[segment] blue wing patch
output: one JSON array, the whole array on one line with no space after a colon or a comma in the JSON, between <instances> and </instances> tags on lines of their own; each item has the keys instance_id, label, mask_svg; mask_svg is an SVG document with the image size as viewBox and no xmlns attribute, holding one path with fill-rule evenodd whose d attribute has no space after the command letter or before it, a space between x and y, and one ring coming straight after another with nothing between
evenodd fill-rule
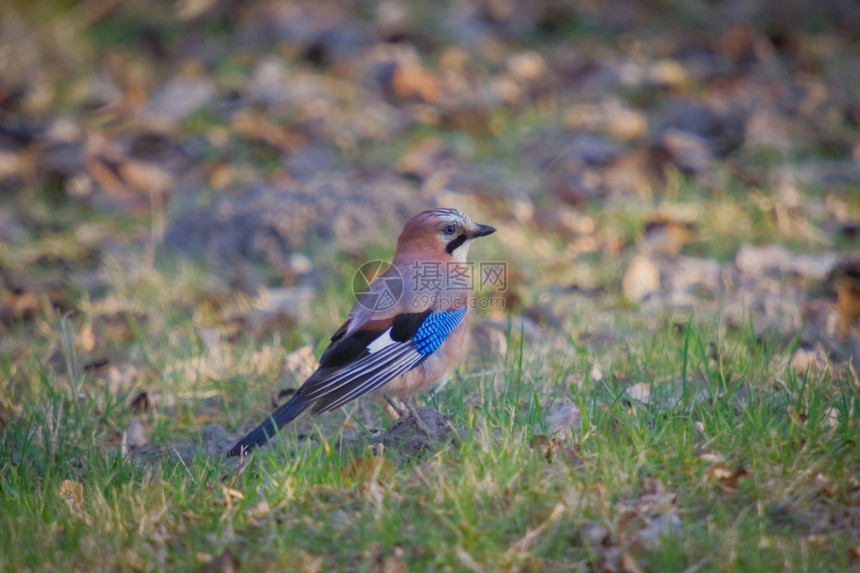
<instances>
[{"instance_id":1,"label":"blue wing patch","mask_svg":"<svg viewBox=\"0 0 860 573\"><path fill-rule=\"evenodd\" d=\"M418 366L442 345L448 336L461 324L466 312L466 306L458 309L432 313L429 309L421 313L402 314L394 317L392 326L381 333L377 331L363 333L359 330L350 337L333 342L334 346L349 341L346 350L331 347L323 354L331 353L325 361L326 366L317 371L299 390L303 398L313 402L312 411L318 413L332 410L379 388L400 375ZM358 356L354 354L359 348L362 352Z\"/></svg>"},{"instance_id":2,"label":"blue wing patch","mask_svg":"<svg viewBox=\"0 0 860 573\"><path fill-rule=\"evenodd\" d=\"M412 339L417 352L425 356L433 353L440 347L448 336L459 326L466 312L465 306L455 310L446 310L441 312L429 314L417 331Z\"/></svg>"}]
</instances>

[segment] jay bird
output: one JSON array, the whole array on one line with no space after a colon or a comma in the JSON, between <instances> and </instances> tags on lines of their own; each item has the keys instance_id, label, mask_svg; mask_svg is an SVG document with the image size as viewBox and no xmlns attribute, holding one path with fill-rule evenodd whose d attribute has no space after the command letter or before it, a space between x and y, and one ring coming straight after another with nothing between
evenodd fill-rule
<instances>
[{"instance_id":1,"label":"jay bird","mask_svg":"<svg viewBox=\"0 0 860 573\"><path fill-rule=\"evenodd\" d=\"M493 227L476 223L458 209L440 208L420 213L407 222L399 237L392 265L359 296L346 321L332 336L330 344L321 355L319 367L284 404L231 448L228 455L237 456L265 443L282 427L308 409L315 414L333 410L369 393L388 402L401 417L407 413L395 403L399 400L426 434L427 429L409 401L410 397L429 388L462 357L471 307L472 293L466 259L471 240L496 232Z\"/></svg>"}]
</instances>

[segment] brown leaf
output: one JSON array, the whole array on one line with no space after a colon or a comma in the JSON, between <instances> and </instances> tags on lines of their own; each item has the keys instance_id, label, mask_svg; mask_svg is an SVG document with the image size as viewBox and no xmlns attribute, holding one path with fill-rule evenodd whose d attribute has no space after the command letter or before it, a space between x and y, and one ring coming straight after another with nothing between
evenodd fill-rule
<instances>
[{"instance_id":1,"label":"brown leaf","mask_svg":"<svg viewBox=\"0 0 860 573\"><path fill-rule=\"evenodd\" d=\"M193 512L193 511L188 510L184 512L181 515L184 520L194 523L198 523L202 521L203 517Z\"/></svg>"},{"instance_id":2,"label":"brown leaf","mask_svg":"<svg viewBox=\"0 0 860 573\"><path fill-rule=\"evenodd\" d=\"M38 314L42 307L37 294L26 290L19 293L10 292L6 293L0 297L0 324L7 325L13 324L17 322L29 320Z\"/></svg>"},{"instance_id":3,"label":"brown leaf","mask_svg":"<svg viewBox=\"0 0 860 573\"><path fill-rule=\"evenodd\" d=\"M531 83L541 80L547 74L547 67L542 56L536 51L530 50L514 54L507 59L507 69L508 73L514 80L525 83Z\"/></svg>"},{"instance_id":4,"label":"brown leaf","mask_svg":"<svg viewBox=\"0 0 860 573\"><path fill-rule=\"evenodd\" d=\"M582 465L584 461L580 454L580 448L577 444L572 446L564 442L545 435L534 435L530 441L530 446L534 449L538 450L546 459L550 463L557 461L572 465Z\"/></svg>"},{"instance_id":5,"label":"brown leaf","mask_svg":"<svg viewBox=\"0 0 860 573\"><path fill-rule=\"evenodd\" d=\"M640 302L660 289L660 273L658 268L654 262L647 256L639 255L632 259L622 280L622 294L628 301L635 302Z\"/></svg>"},{"instance_id":6,"label":"brown leaf","mask_svg":"<svg viewBox=\"0 0 860 573\"><path fill-rule=\"evenodd\" d=\"M721 464L725 463L725 460L721 454L713 452L703 452L699 457L704 461L712 465Z\"/></svg>"},{"instance_id":7,"label":"brown leaf","mask_svg":"<svg viewBox=\"0 0 860 573\"><path fill-rule=\"evenodd\" d=\"M73 510L81 510L81 504L84 493L84 487L81 483L66 479L61 483L58 494Z\"/></svg>"},{"instance_id":8,"label":"brown leaf","mask_svg":"<svg viewBox=\"0 0 860 573\"><path fill-rule=\"evenodd\" d=\"M860 260L848 260L839 264L830 272L827 281L832 284L837 294L836 308L838 319L837 335L841 340L845 340L856 326L860 325Z\"/></svg>"},{"instance_id":9,"label":"brown leaf","mask_svg":"<svg viewBox=\"0 0 860 573\"><path fill-rule=\"evenodd\" d=\"M419 101L426 103L437 103L441 100L442 90L440 79L436 75L425 68L417 61L403 61L395 64L391 79L390 87L391 93L399 99Z\"/></svg>"},{"instance_id":10,"label":"brown leaf","mask_svg":"<svg viewBox=\"0 0 860 573\"><path fill-rule=\"evenodd\" d=\"M240 563L239 559L228 551L226 551L218 557L196 569L196 573L235 573L239 571Z\"/></svg>"},{"instance_id":11,"label":"brown leaf","mask_svg":"<svg viewBox=\"0 0 860 573\"><path fill-rule=\"evenodd\" d=\"M610 545L611 539L611 533L609 529L602 524L591 521L585 524L580 531L579 536L583 543L594 551L598 550L602 547Z\"/></svg>"},{"instance_id":12,"label":"brown leaf","mask_svg":"<svg viewBox=\"0 0 860 573\"><path fill-rule=\"evenodd\" d=\"M372 569L374 573L406 573L409 571L403 548L398 546L389 554L380 557Z\"/></svg>"},{"instance_id":13,"label":"brown leaf","mask_svg":"<svg viewBox=\"0 0 860 573\"><path fill-rule=\"evenodd\" d=\"M530 443L530 447L536 449L540 449L542 453L546 453L552 442L552 438L546 435L540 434L536 434L531 437Z\"/></svg>"},{"instance_id":14,"label":"brown leaf","mask_svg":"<svg viewBox=\"0 0 860 573\"><path fill-rule=\"evenodd\" d=\"M258 308L253 312L236 316L234 320L239 324L244 332L252 336L259 336L268 332L275 331L291 326L297 321L305 320L308 316L309 302L314 297L314 290L309 287L290 287L268 288L261 290L259 298L257 302Z\"/></svg>"},{"instance_id":15,"label":"brown leaf","mask_svg":"<svg viewBox=\"0 0 860 573\"><path fill-rule=\"evenodd\" d=\"M855 488L849 493L848 498L848 505L852 507L860 507L860 488Z\"/></svg>"},{"instance_id":16,"label":"brown leaf","mask_svg":"<svg viewBox=\"0 0 860 573\"><path fill-rule=\"evenodd\" d=\"M681 528L681 519L674 513L665 513L649 521L643 526L629 536L631 547L644 549L651 552L655 551L660 548L661 542L661 537L670 534L679 532Z\"/></svg>"},{"instance_id":17,"label":"brown leaf","mask_svg":"<svg viewBox=\"0 0 860 573\"><path fill-rule=\"evenodd\" d=\"M235 499L244 499L244 494L237 490L228 487L224 487L223 492L226 498Z\"/></svg>"},{"instance_id":18,"label":"brown leaf","mask_svg":"<svg viewBox=\"0 0 860 573\"><path fill-rule=\"evenodd\" d=\"M342 480L348 483L366 483L374 480L379 481L383 484L395 474L396 467L392 461L386 458L374 456L375 457L359 457L351 460L349 464L341 469L340 475Z\"/></svg>"},{"instance_id":19,"label":"brown leaf","mask_svg":"<svg viewBox=\"0 0 860 573\"><path fill-rule=\"evenodd\" d=\"M130 211L140 211L151 209L154 198L159 201L163 200L162 193L166 192L168 185L167 177L147 180L144 172L135 167L127 168L124 164L125 158L110 157L106 155L92 154L84 158L84 164L90 177L97 183L102 192L100 196L106 204ZM131 177L134 183L125 179L128 173ZM136 185L144 182L146 186L142 188Z\"/></svg>"},{"instance_id":20,"label":"brown leaf","mask_svg":"<svg viewBox=\"0 0 860 573\"><path fill-rule=\"evenodd\" d=\"M661 495L666 493L666 487L659 478L652 476L644 476L641 481L644 495Z\"/></svg>"},{"instance_id":21,"label":"brown leaf","mask_svg":"<svg viewBox=\"0 0 860 573\"><path fill-rule=\"evenodd\" d=\"M558 402L551 405L546 413L544 423L536 423L534 430L537 431L543 429L550 435L558 434L559 437L567 436L571 435L572 431L580 427L582 420L582 415L578 408L575 404L566 402Z\"/></svg>"},{"instance_id":22,"label":"brown leaf","mask_svg":"<svg viewBox=\"0 0 860 573\"><path fill-rule=\"evenodd\" d=\"M733 472L727 468L720 466L712 469L707 475L709 477L719 479L726 479L730 478L733 474Z\"/></svg>"},{"instance_id":23,"label":"brown leaf","mask_svg":"<svg viewBox=\"0 0 860 573\"><path fill-rule=\"evenodd\" d=\"M813 546L817 548L822 549L826 548L828 544L828 539L826 535L820 534L811 534L804 537L804 542L808 545Z\"/></svg>"},{"instance_id":24,"label":"brown leaf","mask_svg":"<svg viewBox=\"0 0 860 573\"><path fill-rule=\"evenodd\" d=\"M300 550L299 556L295 563L294 571L301 573L318 573L323 570L323 566L325 562L325 558L322 556L316 556Z\"/></svg>"},{"instance_id":25,"label":"brown leaf","mask_svg":"<svg viewBox=\"0 0 860 573\"><path fill-rule=\"evenodd\" d=\"M636 509L639 514L661 514L674 511L677 500L677 492L664 492L662 493L646 494L642 496L637 500Z\"/></svg>"},{"instance_id":26,"label":"brown leaf","mask_svg":"<svg viewBox=\"0 0 860 573\"><path fill-rule=\"evenodd\" d=\"M839 422L839 410L834 407L830 407L825 409L823 413L821 422L823 426L832 429L837 429Z\"/></svg>"},{"instance_id":27,"label":"brown leaf","mask_svg":"<svg viewBox=\"0 0 860 573\"><path fill-rule=\"evenodd\" d=\"M616 525L619 536L624 537L629 537L629 530L632 529L634 525L640 523L640 516L638 512L633 510L622 513L619 518Z\"/></svg>"},{"instance_id":28,"label":"brown leaf","mask_svg":"<svg viewBox=\"0 0 860 573\"><path fill-rule=\"evenodd\" d=\"M318 367L318 361L312 345L306 345L287 354L282 361L284 370L291 375L297 381L302 382L308 378Z\"/></svg>"},{"instance_id":29,"label":"brown leaf","mask_svg":"<svg viewBox=\"0 0 860 573\"><path fill-rule=\"evenodd\" d=\"M814 279L824 279L829 271L839 259L839 255L832 252L825 252L814 255L807 255L795 253L780 245L764 245L758 246L744 245L738 251L735 257L735 266L742 272L752 277L759 277L765 274L772 273L789 274L793 273Z\"/></svg>"},{"instance_id":30,"label":"brown leaf","mask_svg":"<svg viewBox=\"0 0 860 573\"><path fill-rule=\"evenodd\" d=\"M550 515L539 525L533 529L528 529L524 535L518 540L510 545L505 553L510 554L516 554L528 551L529 547L535 542L545 529L554 525L560 520L564 513L566 508L563 503L558 503L553 509Z\"/></svg>"},{"instance_id":31,"label":"brown leaf","mask_svg":"<svg viewBox=\"0 0 860 573\"><path fill-rule=\"evenodd\" d=\"M838 494L839 488L838 484L834 481L828 478L819 472L813 480L821 493L829 497L834 497Z\"/></svg>"},{"instance_id":32,"label":"brown leaf","mask_svg":"<svg viewBox=\"0 0 860 573\"><path fill-rule=\"evenodd\" d=\"M205 105L216 96L216 86L211 79L204 77L195 77L192 73L172 78L162 85L161 89L151 97L146 107L146 115L153 120L170 124L178 122L186 118Z\"/></svg>"},{"instance_id":33,"label":"brown leaf","mask_svg":"<svg viewBox=\"0 0 860 573\"><path fill-rule=\"evenodd\" d=\"M244 500L244 495L242 492L227 486L222 486L223 502L222 502L228 509L233 507L233 500Z\"/></svg>"},{"instance_id":34,"label":"brown leaf","mask_svg":"<svg viewBox=\"0 0 860 573\"><path fill-rule=\"evenodd\" d=\"M144 414L150 412L152 407L147 391L142 391L131 400L130 407L131 414Z\"/></svg>"},{"instance_id":35,"label":"brown leaf","mask_svg":"<svg viewBox=\"0 0 860 573\"><path fill-rule=\"evenodd\" d=\"M692 225L664 218L657 218L647 223L643 232L642 246L644 251L651 254L675 258L679 255L684 245L690 240L693 230Z\"/></svg>"},{"instance_id":36,"label":"brown leaf","mask_svg":"<svg viewBox=\"0 0 860 573\"><path fill-rule=\"evenodd\" d=\"M574 445L572 446L563 442L556 442L551 449L551 458L554 460L558 460L570 465L583 465L584 461L580 454L580 449L579 445Z\"/></svg>"},{"instance_id":37,"label":"brown leaf","mask_svg":"<svg viewBox=\"0 0 860 573\"><path fill-rule=\"evenodd\" d=\"M161 197L173 186L174 182L172 175L160 167L152 163L134 160L126 160L120 166L120 174L126 185L134 189Z\"/></svg>"},{"instance_id":38,"label":"brown leaf","mask_svg":"<svg viewBox=\"0 0 860 573\"><path fill-rule=\"evenodd\" d=\"M135 331L131 325L136 324L142 325L147 323L149 319L147 314L140 312L119 311L114 313L101 314L95 317L92 323L92 333L95 340L94 345L96 349L103 349L111 343L124 342L130 342L134 339Z\"/></svg>"},{"instance_id":39,"label":"brown leaf","mask_svg":"<svg viewBox=\"0 0 860 573\"><path fill-rule=\"evenodd\" d=\"M267 501L265 499L260 501L257 505L250 509L245 512L250 521L254 522L258 522L266 518L270 514L271 509Z\"/></svg>"},{"instance_id":40,"label":"brown leaf","mask_svg":"<svg viewBox=\"0 0 860 573\"><path fill-rule=\"evenodd\" d=\"M0 431L4 428L11 422L14 417L15 412L11 408L4 404L0 402Z\"/></svg>"},{"instance_id":41,"label":"brown leaf","mask_svg":"<svg viewBox=\"0 0 860 573\"><path fill-rule=\"evenodd\" d=\"M625 551L621 551L620 564L621 570L625 573L643 573L642 569L638 565L634 557Z\"/></svg>"},{"instance_id":42,"label":"brown leaf","mask_svg":"<svg viewBox=\"0 0 860 573\"><path fill-rule=\"evenodd\" d=\"M408 147L395 166L395 170L401 174L414 176L424 180L437 173L447 163L453 164L454 160L452 154L446 151L440 140L435 137L422 140Z\"/></svg>"},{"instance_id":43,"label":"brown leaf","mask_svg":"<svg viewBox=\"0 0 860 573\"><path fill-rule=\"evenodd\" d=\"M732 471L724 467L718 467L714 468L706 474L706 478L716 479L718 487L727 493L734 494L738 488L738 483L741 478L751 475L751 473L747 468L742 466Z\"/></svg>"}]
</instances>

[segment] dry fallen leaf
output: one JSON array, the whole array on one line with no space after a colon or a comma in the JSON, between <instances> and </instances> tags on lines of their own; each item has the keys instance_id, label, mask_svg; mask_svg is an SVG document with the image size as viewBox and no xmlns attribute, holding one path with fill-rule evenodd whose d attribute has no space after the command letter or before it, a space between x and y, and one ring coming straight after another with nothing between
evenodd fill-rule
<instances>
[{"instance_id":1,"label":"dry fallen leaf","mask_svg":"<svg viewBox=\"0 0 860 573\"><path fill-rule=\"evenodd\" d=\"M19 293L4 293L0 299L0 324L6 325L10 325L16 322L29 320L35 316L41 311L42 305L38 297L35 293L28 291L24 291Z\"/></svg>"},{"instance_id":2,"label":"dry fallen leaf","mask_svg":"<svg viewBox=\"0 0 860 573\"><path fill-rule=\"evenodd\" d=\"M132 414L145 414L150 412L152 407L147 391L142 391L133 398L130 403L130 410Z\"/></svg>"},{"instance_id":3,"label":"dry fallen leaf","mask_svg":"<svg viewBox=\"0 0 860 573\"><path fill-rule=\"evenodd\" d=\"M235 573L239 571L240 565L239 559L228 551L226 551L216 558L196 569L196 573Z\"/></svg>"},{"instance_id":4,"label":"dry fallen leaf","mask_svg":"<svg viewBox=\"0 0 860 573\"><path fill-rule=\"evenodd\" d=\"M721 454L713 452L705 452L699 456L702 460L710 464L721 464L725 463L725 459Z\"/></svg>"},{"instance_id":5,"label":"dry fallen leaf","mask_svg":"<svg viewBox=\"0 0 860 573\"><path fill-rule=\"evenodd\" d=\"M838 409L834 407L826 408L822 414L822 424L826 427L830 429L836 429L839 424L839 416L840 414Z\"/></svg>"},{"instance_id":6,"label":"dry fallen leaf","mask_svg":"<svg viewBox=\"0 0 860 573\"><path fill-rule=\"evenodd\" d=\"M203 517L189 510L184 511L182 514L182 518L187 521L194 523L202 522Z\"/></svg>"},{"instance_id":7,"label":"dry fallen leaf","mask_svg":"<svg viewBox=\"0 0 860 573\"><path fill-rule=\"evenodd\" d=\"M665 513L648 522L645 526L632 533L629 537L630 544L634 547L644 549L648 551L655 551L659 549L662 537L672 534L676 534L680 532L682 524L679 516L675 513Z\"/></svg>"},{"instance_id":8,"label":"dry fallen leaf","mask_svg":"<svg viewBox=\"0 0 860 573\"><path fill-rule=\"evenodd\" d=\"M860 324L860 260L848 260L839 264L830 272L827 281L832 284L837 294L836 310L838 318L837 336L842 340L846 340L854 328Z\"/></svg>"},{"instance_id":9,"label":"dry fallen leaf","mask_svg":"<svg viewBox=\"0 0 860 573\"><path fill-rule=\"evenodd\" d=\"M609 529L602 524L596 522L590 521L583 526L579 534L579 538L589 547L594 551L601 547L608 545L611 540L611 533Z\"/></svg>"},{"instance_id":10,"label":"dry fallen leaf","mask_svg":"<svg viewBox=\"0 0 860 573\"><path fill-rule=\"evenodd\" d=\"M673 258L677 257L686 243L690 240L693 230L692 225L664 218L657 218L647 223L644 229L641 246L645 253Z\"/></svg>"},{"instance_id":11,"label":"dry fallen leaf","mask_svg":"<svg viewBox=\"0 0 860 573\"><path fill-rule=\"evenodd\" d=\"M342 480L349 484L362 483L366 483L372 481L379 481L383 483L392 477L396 471L396 467L392 461L387 458L375 456L373 457L359 457L351 460L349 464L341 469L340 475Z\"/></svg>"},{"instance_id":12,"label":"dry fallen leaf","mask_svg":"<svg viewBox=\"0 0 860 573\"><path fill-rule=\"evenodd\" d=\"M265 499L260 501L257 505L250 509L246 511L246 514L250 520L259 521L267 517L271 510L271 509L267 501Z\"/></svg>"},{"instance_id":13,"label":"dry fallen leaf","mask_svg":"<svg viewBox=\"0 0 860 573\"><path fill-rule=\"evenodd\" d=\"M534 431L539 431L543 429L549 435L554 435L558 434L558 437L570 436L572 432L580 428L582 421L582 416L577 405L567 402L558 402L550 405L543 422L536 423L534 427Z\"/></svg>"},{"instance_id":14,"label":"dry fallen leaf","mask_svg":"<svg viewBox=\"0 0 860 573\"><path fill-rule=\"evenodd\" d=\"M0 430L6 427L12 420L14 418L15 412L8 406L6 404L0 403Z\"/></svg>"},{"instance_id":15,"label":"dry fallen leaf","mask_svg":"<svg viewBox=\"0 0 860 573\"><path fill-rule=\"evenodd\" d=\"M745 467L739 467L733 470L720 466L710 470L706 475L706 480L717 480L717 485L725 492L731 494L735 493L738 488L738 483L740 479L750 476L751 472Z\"/></svg>"},{"instance_id":16,"label":"dry fallen leaf","mask_svg":"<svg viewBox=\"0 0 860 573\"><path fill-rule=\"evenodd\" d=\"M849 493L848 498L848 505L852 507L860 507L860 488L855 488Z\"/></svg>"},{"instance_id":17,"label":"dry fallen leaf","mask_svg":"<svg viewBox=\"0 0 860 573\"><path fill-rule=\"evenodd\" d=\"M435 137L421 140L407 148L395 166L397 172L404 175L416 177L422 180L426 180L444 168L446 162L454 162L453 155L445 149L441 141Z\"/></svg>"},{"instance_id":18,"label":"dry fallen leaf","mask_svg":"<svg viewBox=\"0 0 860 573\"><path fill-rule=\"evenodd\" d=\"M633 302L640 302L660 289L660 273L658 268L651 258L640 254L632 259L622 280L622 293L627 300Z\"/></svg>"},{"instance_id":19,"label":"dry fallen leaf","mask_svg":"<svg viewBox=\"0 0 860 573\"><path fill-rule=\"evenodd\" d=\"M81 504L84 493L84 487L81 483L66 479L61 483L58 494L68 505L72 509L76 511L81 511L82 507Z\"/></svg>"},{"instance_id":20,"label":"dry fallen leaf","mask_svg":"<svg viewBox=\"0 0 860 573\"><path fill-rule=\"evenodd\" d=\"M570 445L564 442L548 436L539 434L532 437L530 441L530 446L534 449L539 450L548 462L560 461L570 465L581 465L585 462L579 453L580 449L578 445Z\"/></svg>"},{"instance_id":21,"label":"dry fallen leaf","mask_svg":"<svg viewBox=\"0 0 860 573\"><path fill-rule=\"evenodd\" d=\"M440 79L437 75L423 67L419 61L408 60L404 58L400 61L391 64L390 82L386 87L395 98L403 100L427 103L438 103L442 96L442 87Z\"/></svg>"},{"instance_id":22,"label":"dry fallen leaf","mask_svg":"<svg viewBox=\"0 0 860 573\"><path fill-rule=\"evenodd\" d=\"M623 573L643 573L642 569L638 565L634 557L627 552L623 550L620 555L620 568Z\"/></svg>"},{"instance_id":23,"label":"dry fallen leaf","mask_svg":"<svg viewBox=\"0 0 860 573\"><path fill-rule=\"evenodd\" d=\"M804 542L808 545L813 546L819 549L827 548L826 547L828 544L828 539L826 535L820 534L811 534L804 537Z\"/></svg>"},{"instance_id":24,"label":"dry fallen leaf","mask_svg":"<svg viewBox=\"0 0 860 573\"><path fill-rule=\"evenodd\" d=\"M403 548L398 546L394 548L392 552L381 557L371 570L375 573L407 573L409 570L406 560Z\"/></svg>"},{"instance_id":25,"label":"dry fallen leaf","mask_svg":"<svg viewBox=\"0 0 860 573\"><path fill-rule=\"evenodd\" d=\"M297 381L302 382L308 378L318 367L318 361L312 345L306 345L287 354L283 359L283 369L288 373Z\"/></svg>"},{"instance_id":26,"label":"dry fallen leaf","mask_svg":"<svg viewBox=\"0 0 860 573\"><path fill-rule=\"evenodd\" d=\"M223 504L227 506L228 509L233 507L233 500L244 500L244 494L237 490L230 487L222 486Z\"/></svg>"},{"instance_id":27,"label":"dry fallen leaf","mask_svg":"<svg viewBox=\"0 0 860 573\"><path fill-rule=\"evenodd\" d=\"M824 475L819 473L812 479L821 493L829 497L834 497L838 494L839 488L838 484L833 480L829 479Z\"/></svg>"},{"instance_id":28,"label":"dry fallen leaf","mask_svg":"<svg viewBox=\"0 0 860 573\"><path fill-rule=\"evenodd\" d=\"M524 535L518 540L510 545L505 553L510 554L516 554L526 552L533 543L537 540L544 530L556 524L564 514L566 508L563 503L558 503L553 509L550 515L539 525L533 529L528 529Z\"/></svg>"},{"instance_id":29,"label":"dry fallen leaf","mask_svg":"<svg viewBox=\"0 0 860 573\"><path fill-rule=\"evenodd\" d=\"M299 573L318 573L323 570L323 566L325 562L325 557L312 555L303 550L299 552L298 559L293 562L293 570Z\"/></svg>"},{"instance_id":30,"label":"dry fallen leaf","mask_svg":"<svg viewBox=\"0 0 860 573\"><path fill-rule=\"evenodd\" d=\"M646 476L642 478L641 483L644 495L661 495L666 493L666 487L659 478L652 476Z\"/></svg>"}]
</instances>

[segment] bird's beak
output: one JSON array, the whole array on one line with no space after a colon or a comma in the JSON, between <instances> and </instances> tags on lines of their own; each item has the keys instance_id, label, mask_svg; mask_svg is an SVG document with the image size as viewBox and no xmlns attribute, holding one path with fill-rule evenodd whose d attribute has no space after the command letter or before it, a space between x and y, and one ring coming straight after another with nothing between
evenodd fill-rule
<instances>
[{"instance_id":1,"label":"bird's beak","mask_svg":"<svg viewBox=\"0 0 860 573\"><path fill-rule=\"evenodd\" d=\"M493 227L488 225L477 224L477 229L467 232L467 237L470 239L486 236L492 234L497 230Z\"/></svg>"}]
</instances>

